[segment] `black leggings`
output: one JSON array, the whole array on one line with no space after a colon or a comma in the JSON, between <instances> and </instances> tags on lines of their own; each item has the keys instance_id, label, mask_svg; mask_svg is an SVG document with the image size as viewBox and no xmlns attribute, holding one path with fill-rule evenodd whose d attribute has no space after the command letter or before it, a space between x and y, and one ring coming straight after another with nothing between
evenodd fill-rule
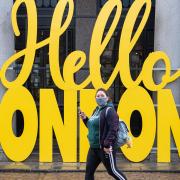
<instances>
[{"instance_id":1,"label":"black leggings","mask_svg":"<svg viewBox=\"0 0 180 180\"><path fill-rule=\"evenodd\" d=\"M119 170L117 169L116 164L116 152L117 150L113 148L113 151L109 154L105 153L104 150L103 150L99 148L92 148L90 147L88 152L86 166L85 180L94 180L94 174L96 170L96 169L101 162L103 163L109 175L110 175L116 179L119 180L127 180L126 176Z\"/></svg>"}]
</instances>

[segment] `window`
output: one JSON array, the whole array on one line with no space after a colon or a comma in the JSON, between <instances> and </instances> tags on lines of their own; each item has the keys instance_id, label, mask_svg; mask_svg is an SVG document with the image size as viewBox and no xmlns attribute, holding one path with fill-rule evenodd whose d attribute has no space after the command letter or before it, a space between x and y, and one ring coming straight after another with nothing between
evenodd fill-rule
<instances>
[{"instance_id":1,"label":"window","mask_svg":"<svg viewBox=\"0 0 180 180\"><path fill-rule=\"evenodd\" d=\"M153 7L148 21L147 24L138 41L130 54L130 66L132 78L135 80L138 76L141 71L144 61L150 52L152 52L154 48L154 23L155 15L154 17L155 11ZM119 45L119 41L121 34L121 32L125 18L129 8L133 1L132 0L130 1L123 1L123 9L122 13L123 13L120 21L121 21L118 25L111 39L103 53L101 57L101 69L102 77L105 83L109 78L113 70L116 65L118 59ZM120 98L126 89L123 85L119 77L117 77L113 84L111 88L111 93L114 98L115 106L117 107ZM113 17L113 16L109 18L104 35L105 36L108 31L112 21ZM136 24L135 25L134 32L135 32L137 28L142 17L143 12L143 8L139 15L139 19L138 19ZM103 5L106 1L107 0L101 0L101 5ZM125 2L127 3L125 8Z\"/></svg>"},{"instance_id":2,"label":"window","mask_svg":"<svg viewBox=\"0 0 180 180\"><path fill-rule=\"evenodd\" d=\"M155 6L155 1L153 1L153 5L149 19L146 25L144 30L141 35L138 41L130 54L130 65L131 75L134 80L138 77L141 71L144 61L148 55L148 54L154 50L154 29L155 11L154 4ZM118 59L119 47L119 41L121 34L121 32L126 15L130 7L133 2L133 0L122 0L123 8L122 15L119 23L111 39L103 53L101 57L101 72L104 82L107 82L113 71ZM113 84L110 88L110 92L113 98L115 98L113 100L116 110L121 97L125 91L126 89L122 83L120 77L118 76L115 80ZM131 119L131 129L133 134L137 136L138 136L142 128L141 117L136 111L132 116ZM143 8L139 15L137 22L135 26L134 30L135 32L142 17L143 11ZM113 15L109 19L104 35L105 36L108 31L112 21L113 17ZM99 12L102 7L106 1L107 0L102 0L100 1ZM152 96L152 92L148 91L151 96ZM140 85L143 86L143 84Z\"/></svg>"},{"instance_id":3,"label":"window","mask_svg":"<svg viewBox=\"0 0 180 180\"><path fill-rule=\"evenodd\" d=\"M35 0L36 6L39 8L54 8L58 2L58 0ZM23 7L26 5L22 4L22 8ZM15 2L16 0L13 1Z\"/></svg>"},{"instance_id":4,"label":"window","mask_svg":"<svg viewBox=\"0 0 180 180\"><path fill-rule=\"evenodd\" d=\"M64 105L63 98L64 100L64 95L63 91L57 88L54 83L50 74L49 59L49 46L47 45L36 51L33 67L30 75L27 81L24 85L31 93L34 99L37 106L37 109L39 109L39 89L42 88L50 88L54 90L59 107L60 110L63 117L63 109ZM64 61L67 55L74 50L75 42L75 36L74 21L73 19L71 24L64 34L62 35L60 39L59 55L60 63L59 61L60 66L60 70L62 73L62 69ZM21 7L19 12L17 16L18 21L18 25L20 29L21 34L19 37L15 37L15 48L17 52L20 51L25 48L26 44L27 28L27 19L26 12L22 11L23 7ZM38 18L38 27L37 42L39 42L49 37L50 31L50 24L52 17L52 12L48 10L48 7L45 11L46 15L45 17L40 14L45 12L43 11L39 11ZM17 75L18 75L21 69L24 57L21 57L17 62L16 60L15 70ZM23 125L24 124L19 121L17 121L17 135L20 135L22 131ZM24 117L18 112L15 114L17 115L17 119L22 119ZM47 0L46 5L46 7L50 5ZM55 5L55 1L52 0L50 4L54 3ZM40 3L41 1L35 1L37 2L35 3ZM46 1L42 1L44 3Z\"/></svg>"},{"instance_id":5,"label":"window","mask_svg":"<svg viewBox=\"0 0 180 180\"><path fill-rule=\"evenodd\" d=\"M42 8L54 8L56 5L58 1L59 0L36 0L36 3L37 7Z\"/></svg>"},{"instance_id":6,"label":"window","mask_svg":"<svg viewBox=\"0 0 180 180\"><path fill-rule=\"evenodd\" d=\"M135 0L121 0L122 2L123 8L129 8L134 1ZM100 9L107 1L108 0L100 0L100 4L99 2L100 6L99 5ZM152 0L152 6L155 6L155 0Z\"/></svg>"}]
</instances>

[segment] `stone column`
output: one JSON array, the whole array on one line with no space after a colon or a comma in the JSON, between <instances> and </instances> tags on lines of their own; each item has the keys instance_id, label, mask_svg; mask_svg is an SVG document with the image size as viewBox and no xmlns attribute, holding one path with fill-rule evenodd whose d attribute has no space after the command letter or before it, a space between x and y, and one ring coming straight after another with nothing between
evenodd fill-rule
<instances>
[{"instance_id":1,"label":"stone column","mask_svg":"<svg viewBox=\"0 0 180 180\"><path fill-rule=\"evenodd\" d=\"M13 0L7 0L0 3L0 68L1 68L4 62L13 54L14 54L14 36L11 23L11 11L13 3ZM11 67L7 72L7 76L9 80L13 79L15 76L15 74ZM2 100L3 94L4 94L6 90L1 83L1 80L0 82L0 101ZM14 119L13 121L13 126L14 132L16 129L16 123ZM4 160L4 158L3 153L0 153L0 160ZM2 152L2 150L0 147L0 151ZM15 115L14 118L15 120Z\"/></svg>"},{"instance_id":2,"label":"stone column","mask_svg":"<svg viewBox=\"0 0 180 180\"><path fill-rule=\"evenodd\" d=\"M92 33L93 27L94 29L94 24L96 20L97 12L97 1L95 0L88 1L82 0L78 0L76 1L75 2L76 10L75 14L76 18L75 23L76 21L75 28L76 31L75 36L75 49L77 50L81 50L85 52L87 57L86 64L83 68L85 69L79 71L77 74L76 78L77 82L82 82L87 76L90 70L85 68L89 68L89 52L91 39Z\"/></svg>"},{"instance_id":3,"label":"stone column","mask_svg":"<svg viewBox=\"0 0 180 180\"><path fill-rule=\"evenodd\" d=\"M160 50L166 52L170 59L171 60L172 72L173 73L179 69L180 67L180 14L180 1L178 0L156 0L155 22L155 51ZM166 88L170 88L171 89L176 103L177 109L180 114L180 78L175 81L174 82L169 84ZM162 63L158 63L156 67L157 69L155 75L155 79L156 79L158 83L161 79L161 78L164 73L164 67ZM173 138L171 138L171 148L175 147L174 141L173 143Z\"/></svg>"}]
</instances>

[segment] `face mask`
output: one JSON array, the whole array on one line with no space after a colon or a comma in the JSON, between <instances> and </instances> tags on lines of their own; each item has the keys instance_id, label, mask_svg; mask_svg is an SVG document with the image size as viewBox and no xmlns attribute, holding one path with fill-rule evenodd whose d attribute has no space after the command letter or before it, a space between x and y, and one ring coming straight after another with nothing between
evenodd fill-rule
<instances>
[{"instance_id":1,"label":"face mask","mask_svg":"<svg viewBox=\"0 0 180 180\"><path fill-rule=\"evenodd\" d=\"M106 104L108 100L108 98L106 97L99 97L101 98L96 98L96 101L99 106L103 106L106 105Z\"/></svg>"}]
</instances>

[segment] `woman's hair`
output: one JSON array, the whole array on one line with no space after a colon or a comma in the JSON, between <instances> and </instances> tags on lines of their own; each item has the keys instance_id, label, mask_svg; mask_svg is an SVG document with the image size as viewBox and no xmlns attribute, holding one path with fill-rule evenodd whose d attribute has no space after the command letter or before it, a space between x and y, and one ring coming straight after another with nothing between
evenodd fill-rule
<instances>
[{"instance_id":1,"label":"woman's hair","mask_svg":"<svg viewBox=\"0 0 180 180\"><path fill-rule=\"evenodd\" d=\"M111 96L109 92L103 88L99 88L96 92L95 97L99 91L103 91L106 95L108 98L108 102L112 102L112 100Z\"/></svg>"}]
</instances>

